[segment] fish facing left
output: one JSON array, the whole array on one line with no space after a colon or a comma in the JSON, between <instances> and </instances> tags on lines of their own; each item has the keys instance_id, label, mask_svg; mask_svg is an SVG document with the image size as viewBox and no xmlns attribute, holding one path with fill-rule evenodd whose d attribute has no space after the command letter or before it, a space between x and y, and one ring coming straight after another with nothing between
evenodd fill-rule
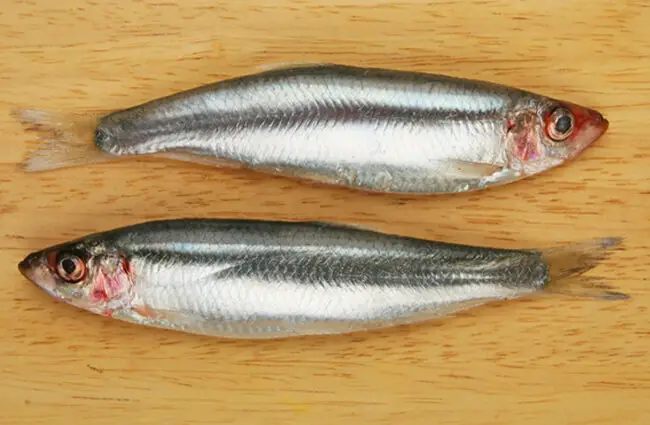
<instances>
[{"instance_id":1,"label":"fish facing left","mask_svg":"<svg viewBox=\"0 0 650 425\"><path fill-rule=\"evenodd\" d=\"M337 334L373 330L445 317L492 301L548 294L603 300L621 300L629 297L594 277L583 276L610 255L623 241L618 238L602 238L537 250L511 250L451 244L388 234L351 226L322 223L202 219L179 219L148 222L96 233L28 254L18 267L22 274L52 296L84 310L136 324L224 338L281 338L304 335Z\"/></svg>"}]
</instances>

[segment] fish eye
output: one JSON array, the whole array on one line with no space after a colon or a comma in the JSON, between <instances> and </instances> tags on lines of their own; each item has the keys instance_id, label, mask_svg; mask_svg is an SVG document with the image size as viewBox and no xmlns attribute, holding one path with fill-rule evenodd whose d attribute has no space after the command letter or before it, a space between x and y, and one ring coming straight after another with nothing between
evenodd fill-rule
<instances>
[{"instance_id":1,"label":"fish eye","mask_svg":"<svg viewBox=\"0 0 650 425\"><path fill-rule=\"evenodd\" d=\"M76 283L80 281L85 277L86 271L86 267L84 261L77 255L70 253L61 253L56 260L56 266L57 272L61 278L70 283Z\"/></svg>"},{"instance_id":2,"label":"fish eye","mask_svg":"<svg viewBox=\"0 0 650 425\"><path fill-rule=\"evenodd\" d=\"M551 115L546 126L547 134L552 140L557 142L565 140L570 136L574 128L574 116L567 108L557 108Z\"/></svg>"}]
</instances>

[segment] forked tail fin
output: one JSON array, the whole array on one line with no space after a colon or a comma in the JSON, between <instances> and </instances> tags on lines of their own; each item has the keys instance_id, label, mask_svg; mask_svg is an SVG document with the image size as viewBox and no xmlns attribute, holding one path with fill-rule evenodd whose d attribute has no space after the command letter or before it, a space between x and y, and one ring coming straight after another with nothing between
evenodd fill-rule
<instances>
[{"instance_id":1,"label":"forked tail fin","mask_svg":"<svg viewBox=\"0 0 650 425\"><path fill-rule=\"evenodd\" d=\"M583 276L584 273L592 269L611 256L613 252L621 249L623 239L616 237L595 239L553 247L541 250L542 259L549 267L550 280L545 290L546 292L577 297L605 300L622 300L630 298L629 295L611 290L615 289L597 277Z\"/></svg>"},{"instance_id":2,"label":"forked tail fin","mask_svg":"<svg viewBox=\"0 0 650 425\"><path fill-rule=\"evenodd\" d=\"M38 137L38 144L34 150L30 151L21 166L26 172L33 172L49 170L85 164L109 161L114 158L98 149L94 143L94 135L100 114L91 112L85 113L60 113L49 111L29 109L17 109L11 112L15 118L20 121L28 132L35 132Z\"/></svg>"}]
</instances>

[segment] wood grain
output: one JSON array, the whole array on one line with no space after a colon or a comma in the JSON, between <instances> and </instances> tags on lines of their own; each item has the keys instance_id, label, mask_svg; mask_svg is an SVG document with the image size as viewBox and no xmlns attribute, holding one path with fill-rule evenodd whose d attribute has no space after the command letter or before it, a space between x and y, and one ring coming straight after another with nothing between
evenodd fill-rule
<instances>
[{"instance_id":1,"label":"wood grain","mask_svg":"<svg viewBox=\"0 0 650 425\"><path fill-rule=\"evenodd\" d=\"M568 0L524 1L316 1L156 1L6 0L0 13L0 119L4 148L0 156L0 274L4 277L0 294L0 424L280 424L297 423L314 425L335 423L487 425L610 424L647 425L650 417L650 265L650 185L648 113L650 106L650 10L645 1ZM438 72L486 79L530 89L598 108L611 120L610 132L575 162L526 181L477 194L442 197L379 196L233 170L218 170L169 161L131 160L38 174L25 174L18 169L29 139L8 113L15 105L57 110L122 108L229 76L251 72L264 63L324 61ZM596 271L633 297L627 302L610 303L556 297L490 305L449 320L358 335L259 342L224 341L138 327L89 315L54 301L20 276L15 265L27 252L91 232L150 219L182 216L271 218L293 220L322 220L369 225L387 231L447 241L505 247L538 247L601 236L624 236L626 247Z\"/></svg>"}]
</instances>

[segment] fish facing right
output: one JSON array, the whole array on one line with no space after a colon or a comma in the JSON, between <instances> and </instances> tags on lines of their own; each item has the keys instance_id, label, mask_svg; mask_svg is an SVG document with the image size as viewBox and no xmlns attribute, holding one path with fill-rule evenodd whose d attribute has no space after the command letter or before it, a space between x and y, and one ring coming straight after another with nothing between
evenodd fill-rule
<instances>
[{"instance_id":1,"label":"fish facing right","mask_svg":"<svg viewBox=\"0 0 650 425\"><path fill-rule=\"evenodd\" d=\"M601 238L541 249L512 250L451 244L383 233L351 226L323 223L212 219L177 219L147 222L93 234L31 253L17 265L23 275L55 298L96 314L142 325L225 338L281 338L305 335L337 334L373 330L445 317L492 301L546 295L586 298L597 300L621 300L629 298L598 279L583 275L610 255L623 241L618 238Z\"/></svg>"},{"instance_id":2,"label":"fish facing right","mask_svg":"<svg viewBox=\"0 0 650 425\"><path fill-rule=\"evenodd\" d=\"M37 131L43 142L24 162L25 171L39 171L139 155L157 156L217 166L241 168L374 192L412 194L432 194L474 191L508 183L546 171L576 158L608 129L609 123L598 111L566 101L494 83L427 73L333 64L307 64L282 67L228 79L146 102L129 108L104 114L84 113L60 113L38 110L17 110L16 114L28 129Z\"/></svg>"}]
</instances>

